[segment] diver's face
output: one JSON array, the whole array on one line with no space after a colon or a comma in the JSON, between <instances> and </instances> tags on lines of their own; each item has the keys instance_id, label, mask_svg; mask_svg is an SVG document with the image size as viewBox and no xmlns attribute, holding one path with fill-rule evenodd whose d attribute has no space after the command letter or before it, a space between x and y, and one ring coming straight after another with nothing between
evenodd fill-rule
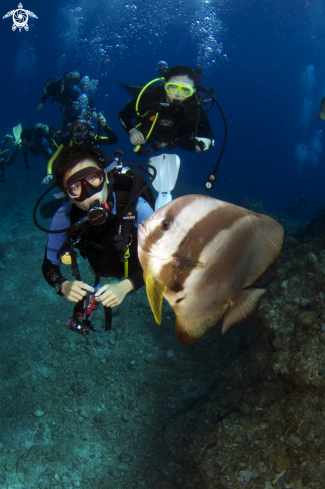
<instances>
[{"instance_id":1,"label":"diver's face","mask_svg":"<svg viewBox=\"0 0 325 489\"><path fill-rule=\"evenodd\" d=\"M106 174L106 179L103 187L100 191L92 195L84 201L79 202L72 198L69 198L69 200L82 210L88 211L91 203L98 199L101 202L106 202L108 195L108 189L107 185L109 182ZM65 174L63 181L64 187L66 187L68 180L74 175L84 169L88 167L95 167L100 168L94 161L88 159L80 163L79 163Z\"/></svg>"},{"instance_id":2,"label":"diver's face","mask_svg":"<svg viewBox=\"0 0 325 489\"><path fill-rule=\"evenodd\" d=\"M194 87L194 81L187 75L177 75L179 76L174 76L168 79L168 83L173 82L180 83L184 83L190 85ZM168 102L171 103L175 101L182 102L187 99L180 93L182 92L178 91L174 94L168 94L166 91L166 97Z\"/></svg>"}]
</instances>

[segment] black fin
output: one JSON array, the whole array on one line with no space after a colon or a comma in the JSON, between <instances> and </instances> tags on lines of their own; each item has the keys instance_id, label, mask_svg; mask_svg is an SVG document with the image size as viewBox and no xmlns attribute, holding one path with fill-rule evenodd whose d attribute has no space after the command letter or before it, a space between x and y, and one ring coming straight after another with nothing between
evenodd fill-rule
<instances>
[{"instance_id":1,"label":"black fin","mask_svg":"<svg viewBox=\"0 0 325 489\"><path fill-rule=\"evenodd\" d=\"M121 83L123 82L118 81L119 84L124 87L129 94L130 95L134 98L138 96L141 91L143 87L144 86L135 86L127 84Z\"/></svg>"}]
</instances>

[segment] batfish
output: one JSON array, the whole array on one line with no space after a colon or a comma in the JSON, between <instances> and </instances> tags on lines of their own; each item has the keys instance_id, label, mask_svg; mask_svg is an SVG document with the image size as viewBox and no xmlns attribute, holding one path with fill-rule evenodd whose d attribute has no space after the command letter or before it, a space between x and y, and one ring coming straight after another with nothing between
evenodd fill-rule
<instances>
[{"instance_id":1,"label":"batfish","mask_svg":"<svg viewBox=\"0 0 325 489\"><path fill-rule=\"evenodd\" d=\"M256 313L266 289L249 289L275 262L281 250L284 232L282 226L270 217L203 195L188 195L172 201L155 212L138 226L138 254L143 270L149 302L157 323L161 325L162 315L161 309L163 296L169 302L176 315L176 331L178 340L185 344L189 344L201 338L223 319L222 334L243 323Z\"/></svg>"}]
</instances>

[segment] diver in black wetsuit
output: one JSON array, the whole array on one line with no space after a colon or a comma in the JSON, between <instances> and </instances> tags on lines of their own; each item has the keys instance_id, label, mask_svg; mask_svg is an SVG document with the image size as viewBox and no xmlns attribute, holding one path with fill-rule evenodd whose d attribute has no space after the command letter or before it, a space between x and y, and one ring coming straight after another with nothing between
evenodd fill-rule
<instances>
[{"instance_id":1,"label":"diver in black wetsuit","mask_svg":"<svg viewBox=\"0 0 325 489\"><path fill-rule=\"evenodd\" d=\"M83 111L74 121L68 124L66 130L58 131L54 136L53 140L56 147L56 151L48 163L47 170L47 176L44 178L43 183L48 183L52 177L52 167L54 162L63 148L70 146L83 146L89 149L92 149L101 155L100 145L115 145L118 141L117 137L111 128L107 124L105 117L100 113L97 118L99 128L96 134L94 131L94 127L90 121L90 115ZM105 136L101 135L104 130Z\"/></svg>"},{"instance_id":2,"label":"diver in black wetsuit","mask_svg":"<svg viewBox=\"0 0 325 489\"><path fill-rule=\"evenodd\" d=\"M122 302L127 293L136 290L144 285L143 273L138 259L137 248L137 225L149 216L153 211L149 204L141 196L134 200L134 220L127 222L128 232L119 236L120 228L126 230L121 220L126 203L130 201L132 194L142 188L142 175L140 182L137 174L142 172L132 170L120 175L106 174L103 170L108 162L94 151L81 146L64 148L54 164L54 172L57 186L64 192L68 200L58 210L52 219L51 231L65 230L61 232L49 234L42 270L45 280L56 290L57 294L77 304L89 293L95 293L94 287L80 280L77 264L73 264L74 275L78 280L70 280L64 277L60 269L61 263L66 263L66 254L72 255L72 245L80 250L81 255L88 260L96 277L95 284L99 282L100 277L115 277L122 280L118 283L102 285L97 291L95 298L105 306L106 326L110 328L109 310ZM68 229L87 215L93 207L102 209L101 215L96 214L95 220L88 219L73 229ZM102 222L98 221L106 213L106 217Z\"/></svg>"},{"instance_id":3,"label":"diver in black wetsuit","mask_svg":"<svg viewBox=\"0 0 325 489\"><path fill-rule=\"evenodd\" d=\"M4 138L2 142L0 142L0 182L4 182L4 171L6 167L11 165L15 163L18 157L19 153L19 145L14 143L14 139L12 135L7 134ZM7 142L9 146L16 146L12 154L11 149L7 148L6 147Z\"/></svg>"},{"instance_id":4,"label":"diver in black wetsuit","mask_svg":"<svg viewBox=\"0 0 325 489\"><path fill-rule=\"evenodd\" d=\"M39 123L31 128L25 129L21 132L21 148L23 152L24 162L27 169L29 168L28 157L29 152L34 156L42 155L46 164L47 164L53 153L53 148L52 137L55 131L46 125Z\"/></svg>"},{"instance_id":5,"label":"diver in black wetsuit","mask_svg":"<svg viewBox=\"0 0 325 489\"><path fill-rule=\"evenodd\" d=\"M80 73L76 71L68 72L57 79L46 84L44 88L45 93L41 98L39 104L36 109L38 111L42 110L44 104L49 98L52 103L57 102L61 105L60 110L64 113L62 126L65 127L71 120L75 111L75 105L78 101L79 97L86 93L95 80L91 80L91 82L87 76L82 77ZM93 118L97 119L97 114L94 108L93 103L88 93L87 93L88 105L91 110L91 114Z\"/></svg>"},{"instance_id":6,"label":"diver in black wetsuit","mask_svg":"<svg viewBox=\"0 0 325 489\"><path fill-rule=\"evenodd\" d=\"M120 121L124 129L130 136L130 141L137 148L133 149L140 155L149 153L147 147L151 145L151 151L158 151L162 146L170 150L176 147L180 147L186 150L200 152L208 150L214 143L214 138L207 115L202 107L202 103L196 89L198 82L197 74L190 68L182 65L178 65L164 71L164 85L154 86L147 88L136 98L127 104L119 114Z\"/></svg>"}]
</instances>

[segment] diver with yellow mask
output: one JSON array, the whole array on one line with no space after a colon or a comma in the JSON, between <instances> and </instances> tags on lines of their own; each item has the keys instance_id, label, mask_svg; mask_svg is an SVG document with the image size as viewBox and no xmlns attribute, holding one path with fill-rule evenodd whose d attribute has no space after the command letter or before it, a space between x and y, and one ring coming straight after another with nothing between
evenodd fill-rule
<instances>
[{"instance_id":1,"label":"diver with yellow mask","mask_svg":"<svg viewBox=\"0 0 325 489\"><path fill-rule=\"evenodd\" d=\"M214 143L214 136L206 112L202 106L204 101L198 92L199 82L197 73L189 67L182 65L177 65L170 68L166 68L163 73L163 77L158 78L150 82L141 89L140 87L132 87L122 84L132 95L138 89L139 94L122 109L119 114L119 119L124 129L130 136L130 142L135 146L134 151L139 155L147 155L148 151L158 151L162 147L171 150L176 147L180 147L186 150L201 152L208 150Z\"/></svg>"}]
</instances>

